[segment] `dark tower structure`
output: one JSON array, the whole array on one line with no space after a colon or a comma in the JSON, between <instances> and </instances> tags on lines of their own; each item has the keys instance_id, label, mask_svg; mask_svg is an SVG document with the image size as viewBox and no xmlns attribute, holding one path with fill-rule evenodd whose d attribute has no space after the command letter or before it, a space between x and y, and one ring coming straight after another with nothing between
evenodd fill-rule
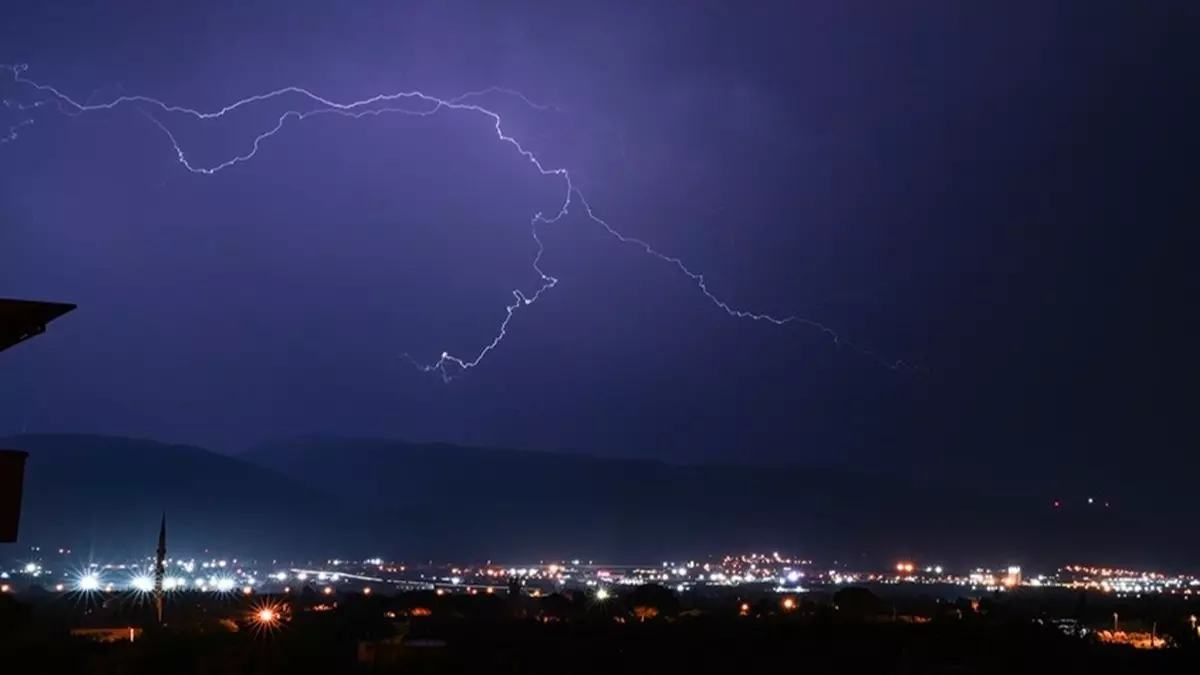
<instances>
[{"instance_id":1,"label":"dark tower structure","mask_svg":"<svg viewBox=\"0 0 1200 675\"><path fill-rule=\"evenodd\" d=\"M157 620L160 626L163 622L163 598L166 558L166 521L164 512L161 520L156 557L154 583L154 595Z\"/></svg>"},{"instance_id":2,"label":"dark tower structure","mask_svg":"<svg viewBox=\"0 0 1200 675\"><path fill-rule=\"evenodd\" d=\"M73 305L0 299L0 352L43 333L50 322L75 309ZM0 449L0 543L10 543L17 540L25 465L27 453L15 450Z\"/></svg>"}]
</instances>

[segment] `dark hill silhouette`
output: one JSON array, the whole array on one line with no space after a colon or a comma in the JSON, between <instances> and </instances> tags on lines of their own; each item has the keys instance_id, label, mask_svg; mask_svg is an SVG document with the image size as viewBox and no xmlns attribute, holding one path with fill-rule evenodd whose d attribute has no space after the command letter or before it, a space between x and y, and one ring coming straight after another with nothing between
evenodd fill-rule
<instances>
[{"instance_id":1,"label":"dark hill silhouette","mask_svg":"<svg viewBox=\"0 0 1200 675\"><path fill-rule=\"evenodd\" d=\"M977 493L973 478L952 484L921 486L871 475L831 470L733 465L673 465L656 461L343 438L302 438L265 443L241 456L332 495L343 496L377 512L406 514L393 520L395 530L420 543L418 553L508 557L587 557L649 561L681 555L779 547L824 558L868 562L881 568L901 557L940 562L1054 564L1083 560L1131 564L1188 562L1190 551L1168 532L1116 511L1055 510L1050 503Z\"/></svg>"},{"instance_id":2,"label":"dark hill silhouette","mask_svg":"<svg viewBox=\"0 0 1200 675\"><path fill-rule=\"evenodd\" d=\"M1056 564L1093 561L1111 564L1191 563L1192 543L1172 534L1170 518L1131 517L1118 511L1075 510L976 493L971 478L954 484L919 486L865 474L813 469L732 465L673 465L662 462L361 439L315 438L275 441L234 458L194 447L98 436L56 435L0 439L0 445L30 452L21 545L89 547L97 552L152 552L160 511L169 512L173 553L199 553L202 546L233 555L341 557L379 555L416 559L457 557L511 560L571 557L648 562L675 557L777 548L858 566L887 567L900 557L941 564Z\"/></svg>"},{"instance_id":3,"label":"dark hill silhouette","mask_svg":"<svg viewBox=\"0 0 1200 675\"><path fill-rule=\"evenodd\" d=\"M143 440L86 435L30 435L0 439L0 445L29 451L20 537L21 545L89 547L100 555L154 550L159 517L165 509L169 518L171 550L175 553L201 554L205 546L231 553L302 555L324 543L322 533L337 528L344 530L343 538L350 540L357 529L337 500L261 466L194 447Z\"/></svg>"}]
</instances>

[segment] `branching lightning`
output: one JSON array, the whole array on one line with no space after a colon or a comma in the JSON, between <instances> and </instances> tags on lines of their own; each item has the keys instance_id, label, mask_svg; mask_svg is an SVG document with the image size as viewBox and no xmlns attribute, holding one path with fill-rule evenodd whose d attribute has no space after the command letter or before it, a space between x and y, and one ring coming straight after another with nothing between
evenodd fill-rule
<instances>
[{"instance_id":1,"label":"branching lightning","mask_svg":"<svg viewBox=\"0 0 1200 675\"><path fill-rule=\"evenodd\" d=\"M825 324L795 315L777 316L735 308L711 291L704 275L689 268L682 259L661 252L644 240L622 234L597 214L573 181L571 172L565 168L549 168L531 151L504 131L501 115L473 101L490 94L508 95L537 110L558 110L553 106L538 105L516 90L493 87L446 99L416 91L382 94L346 103L329 100L305 88L290 86L244 98L217 110L208 112L168 104L152 97L123 94L104 103L78 102L54 87L25 78L26 65L0 65L0 69L10 71L15 81L47 96L28 104L5 100L4 106L19 111L28 111L52 103L67 116L109 110L129 104L147 116L168 138L181 165L190 173L210 175L250 160L258 154L264 142L276 135L291 121L299 122L317 115L334 114L354 119L385 114L397 114L424 117L445 111L458 111L484 116L490 120L497 138L527 160L541 175L563 180L563 201L554 213L537 212L529 222L537 250L531 263L541 282L534 291L512 290L514 301L505 308L506 313L493 338L472 357L459 357L443 351L437 360L423 363L403 354L421 371L435 373L447 382L480 364L505 339L510 324L519 309L533 304L560 281L542 269L541 263L545 248L538 233L541 226L553 225L567 216L573 206L579 205L584 216L620 242L637 247L645 253L671 265L688 277L708 300L731 317L782 326L794 324L811 327L827 335L835 344L846 346L892 370L911 368L903 361L889 362L845 339ZM248 150L209 167L192 162L172 131L155 113L185 115L201 121L219 119L239 109L286 96L300 97L311 106L283 112L272 127L256 135ZM31 117L12 126L0 140L0 144L15 141L24 127L34 123Z\"/></svg>"},{"instance_id":2,"label":"branching lightning","mask_svg":"<svg viewBox=\"0 0 1200 675\"><path fill-rule=\"evenodd\" d=\"M33 118L25 118L9 126L0 138L0 145L16 141L23 127L34 124ZM28 104L20 104L14 101L5 99L2 102L5 108L18 111L25 111L40 107L50 101L42 100Z\"/></svg>"}]
</instances>

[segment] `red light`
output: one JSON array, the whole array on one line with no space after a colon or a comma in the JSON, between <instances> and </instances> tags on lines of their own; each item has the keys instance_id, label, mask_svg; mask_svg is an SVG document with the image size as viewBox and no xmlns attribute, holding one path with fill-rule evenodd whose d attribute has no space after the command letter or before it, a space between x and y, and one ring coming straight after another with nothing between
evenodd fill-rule
<instances>
[{"instance_id":1,"label":"red light","mask_svg":"<svg viewBox=\"0 0 1200 675\"><path fill-rule=\"evenodd\" d=\"M1060 506L1060 502L1057 500L1056 499L1053 503L1053 505L1055 508L1059 508Z\"/></svg>"}]
</instances>

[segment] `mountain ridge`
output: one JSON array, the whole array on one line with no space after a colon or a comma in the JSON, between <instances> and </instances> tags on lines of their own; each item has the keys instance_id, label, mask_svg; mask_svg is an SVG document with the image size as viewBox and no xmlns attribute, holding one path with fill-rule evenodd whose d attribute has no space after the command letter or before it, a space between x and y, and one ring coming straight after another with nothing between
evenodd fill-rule
<instances>
[{"instance_id":1,"label":"mountain ridge","mask_svg":"<svg viewBox=\"0 0 1200 675\"><path fill-rule=\"evenodd\" d=\"M314 512L317 519L338 507L322 493L310 490L270 469L191 445L87 434L29 434L0 438L0 446L18 448L29 453L26 468L20 541L55 547L87 545L97 551L153 550L158 521L164 511L168 518L174 550L195 552L207 546L241 550L266 548L303 553L309 546L283 533L291 526L293 512Z\"/></svg>"},{"instance_id":2,"label":"mountain ridge","mask_svg":"<svg viewBox=\"0 0 1200 675\"><path fill-rule=\"evenodd\" d=\"M1007 561L1040 559L1053 564L1095 557L1132 563L1191 556L1167 532L1145 527L1140 514L1054 509L1050 501L982 493L977 475L967 475L956 481L922 484L844 469L733 464L675 464L664 461L493 449L359 437L302 436L270 441L241 455L319 489L344 490L347 485L362 507L384 510L397 507L461 529L475 518L463 495L473 504L485 504L489 519L552 530L559 547L530 540L502 542L479 531L472 535L491 550L512 546L547 556L566 554L561 548L596 551L596 557L625 550L668 557L677 552L790 546L832 559L866 556L877 561L908 557ZM418 540L436 541L437 527L419 529Z\"/></svg>"},{"instance_id":3,"label":"mountain ridge","mask_svg":"<svg viewBox=\"0 0 1200 675\"><path fill-rule=\"evenodd\" d=\"M0 445L30 451L21 542L49 546L90 544L95 549L150 552L160 512L168 511L173 551L201 548L274 556L385 555L398 558L657 560L752 550L781 550L818 559L850 561L879 570L902 558L964 564L1061 564L1088 560L1132 565L1196 560L1194 547L1141 518L1108 511L1073 510L973 493L971 475L951 484L924 486L841 470L723 464L681 465L658 461L326 436L275 440L233 457L194 446L78 433L0 438Z\"/></svg>"}]
</instances>

